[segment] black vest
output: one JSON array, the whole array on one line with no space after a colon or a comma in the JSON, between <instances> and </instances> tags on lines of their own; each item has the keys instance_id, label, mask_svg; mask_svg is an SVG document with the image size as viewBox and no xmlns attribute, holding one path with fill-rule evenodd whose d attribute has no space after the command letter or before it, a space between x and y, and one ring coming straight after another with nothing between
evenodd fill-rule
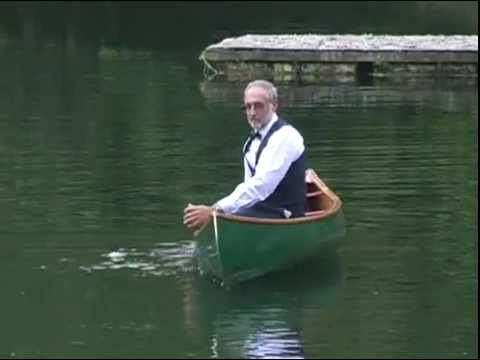
<instances>
[{"instance_id":1,"label":"black vest","mask_svg":"<svg viewBox=\"0 0 480 360\"><path fill-rule=\"evenodd\" d=\"M293 217L304 216L306 205L306 185L305 180L306 162L304 152L300 157L290 165L289 169L272 194L262 201L254 205L254 207L261 208L271 211L280 212L283 214L283 209L287 209L291 212ZM262 152L267 145L270 138L275 132L288 123L282 119L278 119L272 126L262 140L256 154L255 164L252 166L246 161L252 175L255 175L256 167ZM248 152L252 139L248 139L244 147L244 155Z\"/></svg>"}]
</instances>

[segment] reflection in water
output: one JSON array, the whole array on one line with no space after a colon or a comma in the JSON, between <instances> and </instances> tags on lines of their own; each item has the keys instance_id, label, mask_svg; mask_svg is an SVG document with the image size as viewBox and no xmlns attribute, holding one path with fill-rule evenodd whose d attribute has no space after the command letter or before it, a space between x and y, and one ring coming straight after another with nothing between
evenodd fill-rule
<instances>
[{"instance_id":1,"label":"reflection in water","mask_svg":"<svg viewBox=\"0 0 480 360\"><path fill-rule=\"evenodd\" d=\"M203 277L198 273L193 255L195 245L193 241L180 241L173 243L156 243L152 250L143 250L136 248L121 248L99 255L103 260L98 263L80 266L81 270L90 273L105 271L131 270L134 277L174 277L178 280L183 296L183 316L186 335L195 341L205 341L209 343L209 356L215 358L307 358L304 338L305 324L311 316L321 317L322 310L335 302L336 292L344 277L339 255L334 248L290 269L267 275L251 281L239 284L231 288L225 288L213 283L209 277ZM133 322L127 327L130 332L139 329L158 331L157 326L150 321L146 322ZM160 319L164 311L160 308L154 311Z\"/></svg>"},{"instance_id":2,"label":"reflection in water","mask_svg":"<svg viewBox=\"0 0 480 360\"><path fill-rule=\"evenodd\" d=\"M246 313L235 311L229 314L221 314L217 320L213 323L214 330L212 336L212 357L225 358L304 358L304 343L298 328L292 328L293 325L287 319L287 309L281 309L271 310L263 308L259 308L256 312L251 311Z\"/></svg>"},{"instance_id":3,"label":"reflection in water","mask_svg":"<svg viewBox=\"0 0 480 360\"><path fill-rule=\"evenodd\" d=\"M469 109L473 112L478 112L477 80L476 78L464 79L447 79L429 78L425 79L400 79L395 81L389 80L376 81L375 86L360 86L356 83L336 84L321 83L317 84L278 84L280 107L311 108L325 107L331 111L345 111L357 109L364 111L368 109L389 109L410 107L415 108L423 107L441 109L442 111L457 112ZM211 104L238 103L241 98L245 83L204 81L199 84L199 89L206 101Z\"/></svg>"},{"instance_id":4,"label":"reflection in water","mask_svg":"<svg viewBox=\"0 0 480 360\"><path fill-rule=\"evenodd\" d=\"M288 329L288 326L283 330L280 323L277 328L271 329L262 329L249 336L246 342L245 351L246 358L291 358L302 359L304 358L303 347L298 338L300 335L296 332Z\"/></svg>"},{"instance_id":5,"label":"reflection in water","mask_svg":"<svg viewBox=\"0 0 480 360\"><path fill-rule=\"evenodd\" d=\"M223 290L219 288L211 289L212 285L205 281L196 281L184 287L185 296L184 305L186 326L191 337L198 337L204 328L211 328L209 339L211 346L211 357L220 358L303 358L307 356L303 337L305 330L304 322L312 316L321 316L322 310L335 302L336 293L343 277L339 255L333 248L325 253L293 268L240 284L233 288Z\"/></svg>"}]
</instances>

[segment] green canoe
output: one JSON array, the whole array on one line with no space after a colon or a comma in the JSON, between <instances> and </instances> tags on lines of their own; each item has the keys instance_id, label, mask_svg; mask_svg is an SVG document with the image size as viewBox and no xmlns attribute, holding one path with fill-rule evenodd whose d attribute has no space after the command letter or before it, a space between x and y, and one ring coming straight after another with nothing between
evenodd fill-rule
<instances>
[{"instance_id":1,"label":"green canoe","mask_svg":"<svg viewBox=\"0 0 480 360\"><path fill-rule=\"evenodd\" d=\"M274 271L280 270L295 264L317 253L327 246L334 244L345 232L345 224L342 211L342 202L335 193L329 189L313 170L308 169L306 173L308 211L304 217L288 219L264 219L224 214L214 214L213 220L197 235L196 254L200 271L212 275L228 285L253 278Z\"/></svg>"}]
</instances>

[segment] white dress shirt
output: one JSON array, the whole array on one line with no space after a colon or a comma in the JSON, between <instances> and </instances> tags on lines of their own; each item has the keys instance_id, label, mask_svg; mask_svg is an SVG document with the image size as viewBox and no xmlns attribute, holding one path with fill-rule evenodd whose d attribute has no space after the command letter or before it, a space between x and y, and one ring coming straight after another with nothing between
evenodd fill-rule
<instances>
[{"instance_id":1,"label":"white dress shirt","mask_svg":"<svg viewBox=\"0 0 480 360\"><path fill-rule=\"evenodd\" d=\"M285 125L272 134L261 154L253 177L247 164L247 160L254 168L256 155L258 149L261 143L261 139L255 138L252 142L249 151L245 154L244 161L244 182L240 183L231 194L220 200L215 205L221 208L225 213L234 213L241 208L248 208L252 206L256 203L264 200L272 194L286 174L291 164L297 160L305 150L303 138L297 130L289 125ZM270 122L259 131L263 139L270 129L273 124L278 120L278 116L274 113Z\"/></svg>"}]
</instances>

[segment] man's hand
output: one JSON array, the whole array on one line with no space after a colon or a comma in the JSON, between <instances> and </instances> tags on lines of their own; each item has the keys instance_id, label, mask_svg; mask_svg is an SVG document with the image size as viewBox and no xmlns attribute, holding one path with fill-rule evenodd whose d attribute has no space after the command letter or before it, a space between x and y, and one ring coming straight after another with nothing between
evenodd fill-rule
<instances>
[{"instance_id":1,"label":"man's hand","mask_svg":"<svg viewBox=\"0 0 480 360\"><path fill-rule=\"evenodd\" d=\"M202 205L195 205L189 204L184 210L184 224L190 229L194 231L195 237L209 222L213 212L213 208L208 206Z\"/></svg>"}]
</instances>

